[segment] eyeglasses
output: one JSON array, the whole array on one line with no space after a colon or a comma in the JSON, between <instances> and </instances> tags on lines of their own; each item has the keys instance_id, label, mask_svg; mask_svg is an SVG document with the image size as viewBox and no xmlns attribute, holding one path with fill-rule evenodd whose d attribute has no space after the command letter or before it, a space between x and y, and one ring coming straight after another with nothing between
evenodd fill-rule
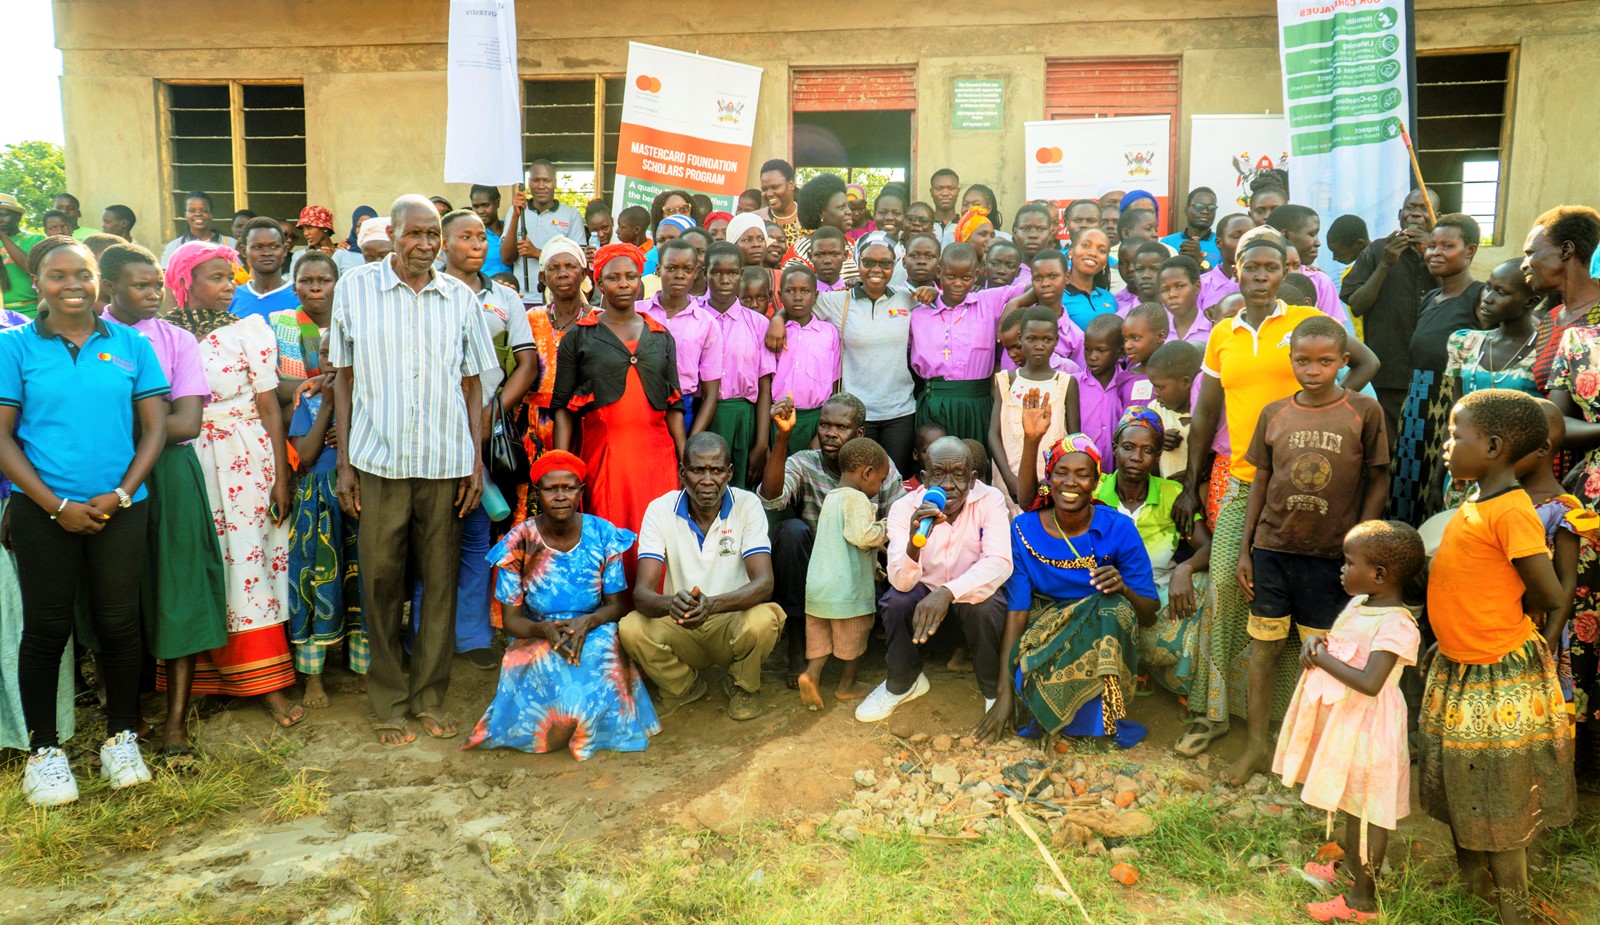
<instances>
[{"instance_id":1,"label":"eyeglasses","mask_svg":"<svg viewBox=\"0 0 1600 925\"><path fill-rule=\"evenodd\" d=\"M893 269L896 262L892 259L863 259L859 261L861 267L865 269Z\"/></svg>"},{"instance_id":2,"label":"eyeglasses","mask_svg":"<svg viewBox=\"0 0 1600 925\"><path fill-rule=\"evenodd\" d=\"M692 205L688 204L684 204L680 206L667 206L663 207L663 215L669 215L688 214L692 212Z\"/></svg>"},{"instance_id":3,"label":"eyeglasses","mask_svg":"<svg viewBox=\"0 0 1600 925\"><path fill-rule=\"evenodd\" d=\"M1196 203L1189 206L1196 211L1205 212L1213 212L1217 211L1218 207L1216 203L1210 204Z\"/></svg>"}]
</instances>

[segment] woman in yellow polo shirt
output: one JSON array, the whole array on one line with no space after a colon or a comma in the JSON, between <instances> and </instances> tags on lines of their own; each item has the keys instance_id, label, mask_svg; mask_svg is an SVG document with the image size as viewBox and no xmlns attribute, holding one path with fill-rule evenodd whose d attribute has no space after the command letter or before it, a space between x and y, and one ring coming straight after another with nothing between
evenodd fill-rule
<instances>
[{"instance_id":1,"label":"woman in yellow polo shirt","mask_svg":"<svg viewBox=\"0 0 1600 925\"><path fill-rule=\"evenodd\" d=\"M1188 705L1195 718L1176 746L1180 754L1196 756L1227 731L1230 713L1244 716L1246 701L1243 690L1229 690L1230 667L1249 641L1247 626L1249 610L1235 573L1243 538L1243 523L1254 469L1244 458L1262 408L1299 390L1289 357L1290 334L1299 322L1320 312L1313 308L1287 305L1277 298L1286 270L1287 243L1279 232L1264 226L1243 235L1235 253L1236 274L1245 306L1235 318L1218 323L1209 338L1188 441L1190 456L1183 494L1173 507L1174 521L1190 525L1206 499L1202 493L1209 480L1206 457L1223 413L1233 436L1230 475L1213 534L1211 569L1215 605L1211 621L1201 623ZM1363 344L1352 339L1345 387L1358 390L1370 381L1378 367L1377 357ZM1274 694L1274 711L1284 709L1299 672L1294 657L1286 657Z\"/></svg>"}]
</instances>

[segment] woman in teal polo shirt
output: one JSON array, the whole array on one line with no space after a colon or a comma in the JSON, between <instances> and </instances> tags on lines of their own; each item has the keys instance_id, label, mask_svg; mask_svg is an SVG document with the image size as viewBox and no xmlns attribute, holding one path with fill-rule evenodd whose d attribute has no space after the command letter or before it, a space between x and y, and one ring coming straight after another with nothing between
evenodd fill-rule
<instances>
[{"instance_id":1,"label":"woman in teal polo shirt","mask_svg":"<svg viewBox=\"0 0 1600 925\"><path fill-rule=\"evenodd\" d=\"M30 273L42 302L36 322L0 332L0 468L19 490L9 509L11 543L16 555L25 618L17 675L32 752L24 775L23 792L36 806L75 802L77 785L58 740L55 712L59 664L73 628L75 601L81 587L88 591L94 628L101 644L100 666L106 690L107 739L100 750L103 772L114 790L151 779L137 746L138 690L141 668L140 592L148 514L143 484L165 445L168 385L150 342L132 329L102 321L96 311L98 275L95 259L82 244L64 235L42 240L30 253ZM134 413L140 426L135 444Z\"/></svg>"}]
</instances>

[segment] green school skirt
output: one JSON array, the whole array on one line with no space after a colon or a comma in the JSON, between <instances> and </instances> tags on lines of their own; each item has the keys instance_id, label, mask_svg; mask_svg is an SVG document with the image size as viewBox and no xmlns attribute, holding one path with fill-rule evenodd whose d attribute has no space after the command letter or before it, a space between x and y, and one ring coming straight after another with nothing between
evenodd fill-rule
<instances>
[{"instance_id":1,"label":"green school skirt","mask_svg":"<svg viewBox=\"0 0 1600 925\"><path fill-rule=\"evenodd\" d=\"M963 439L973 439L987 446L993 406L992 379L960 380L935 379L927 380L917 404L916 424L919 428L928 423L942 424L948 434Z\"/></svg>"},{"instance_id":2,"label":"green school skirt","mask_svg":"<svg viewBox=\"0 0 1600 925\"><path fill-rule=\"evenodd\" d=\"M816 434L820 416L820 407L812 409L796 409L796 420L787 444L789 456L808 448ZM775 425L769 425L769 446L775 445L777 429Z\"/></svg>"},{"instance_id":3,"label":"green school skirt","mask_svg":"<svg viewBox=\"0 0 1600 925\"><path fill-rule=\"evenodd\" d=\"M732 451L732 486L743 489L748 487L746 477L751 452L756 437L755 404L749 400L728 398L719 399L708 430L721 436L728 441Z\"/></svg>"}]
</instances>

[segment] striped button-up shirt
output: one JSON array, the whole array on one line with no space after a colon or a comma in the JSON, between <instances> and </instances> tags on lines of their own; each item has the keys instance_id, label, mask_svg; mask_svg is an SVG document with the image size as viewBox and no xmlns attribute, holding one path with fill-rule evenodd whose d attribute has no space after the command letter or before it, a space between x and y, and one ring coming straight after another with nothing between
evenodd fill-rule
<instances>
[{"instance_id":1,"label":"striped button-up shirt","mask_svg":"<svg viewBox=\"0 0 1600 925\"><path fill-rule=\"evenodd\" d=\"M495 351L477 299L467 286L436 271L420 292L414 292L392 270L393 257L357 268L342 277L335 293L331 325L330 362L336 368L353 367L354 379L348 453L351 464L359 470L386 478L459 478L471 473L475 454L461 379L482 374L496 367Z\"/></svg>"}]
</instances>

